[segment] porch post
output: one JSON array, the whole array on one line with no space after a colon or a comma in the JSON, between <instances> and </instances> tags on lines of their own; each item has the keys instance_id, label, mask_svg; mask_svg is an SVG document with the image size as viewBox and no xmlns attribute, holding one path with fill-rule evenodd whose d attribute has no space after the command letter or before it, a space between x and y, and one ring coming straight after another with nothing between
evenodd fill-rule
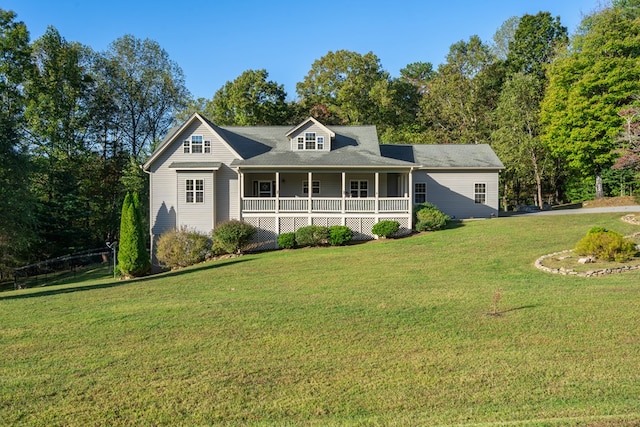
<instances>
[{"instance_id":1,"label":"porch post","mask_svg":"<svg viewBox=\"0 0 640 427\"><path fill-rule=\"evenodd\" d=\"M312 180L313 174L310 170L308 173L308 213L311 214L312 212ZM311 217L309 217L309 223L311 226Z\"/></svg>"},{"instance_id":2,"label":"porch post","mask_svg":"<svg viewBox=\"0 0 640 427\"><path fill-rule=\"evenodd\" d=\"M238 169L239 177L238 181L238 185L239 187L238 192L240 199L240 206L239 211L240 220L244 219L243 218L244 202L244 187L245 189L244 182L244 174L241 169Z\"/></svg>"},{"instance_id":3,"label":"porch post","mask_svg":"<svg viewBox=\"0 0 640 427\"><path fill-rule=\"evenodd\" d=\"M375 171L375 182L374 186L375 196L375 213L378 214L379 212L379 172Z\"/></svg>"},{"instance_id":4,"label":"porch post","mask_svg":"<svg viewBox=\"0 0 640 427\"><path fill-rule=\"evenodd\" d=\"M342 192L341 211L344 215L346 212L346 191L347 193L346 186L346 174L344 171L341 173L342 179Z\"/></svg>"},{"instance_id":5,"label":"porch post","mask_svg":"<svg viewBox=\"0 0 640 427\"><path fill-rule=\"evenodd\" d=\"M408 210L408 218L409 230L413 230L413 217L412 213L413 209L413 169L412 167L409 171L408 178L409 183L408 196L408 205L409 203Z\"/></svg>"},{"instance_id":6,"label":"porch post","mask_svg":"<svg viewBox=\"0 0 640 427\"><path fill-rule=\"evenodd\" d=\"M280 176L279 172L276 172L275 175L276 186L275 187L275 213L279 213L279 203L280 183Z\"/></svg>"}]
</instances>

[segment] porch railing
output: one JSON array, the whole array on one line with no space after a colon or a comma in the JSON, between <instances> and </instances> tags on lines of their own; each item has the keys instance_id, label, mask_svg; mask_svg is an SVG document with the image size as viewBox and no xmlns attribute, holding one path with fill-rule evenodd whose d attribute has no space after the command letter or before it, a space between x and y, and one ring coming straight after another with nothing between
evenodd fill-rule
<instances>
[{"instance_id":1,"label":"porch railing","mask_svg":"<svg viewBox=\"0 0 640 427\"><path fill-rule=\"evenodd\" d=\"M409 198L399 197L395 198L348 198L344 199L340 198L311 198L311 212L352 213L364 212L371 213L376 212L376 201L378 202L377 207L377 212L398 212L405 213L409 212ZM251 197L242 199L242 208L243 212L248 212L265 213L276 212L276 203L278 206L278 211L283 213L292 212L309 212L309 199L304 197L294 198L262 198Z\"/></svg>"}]
</instances>

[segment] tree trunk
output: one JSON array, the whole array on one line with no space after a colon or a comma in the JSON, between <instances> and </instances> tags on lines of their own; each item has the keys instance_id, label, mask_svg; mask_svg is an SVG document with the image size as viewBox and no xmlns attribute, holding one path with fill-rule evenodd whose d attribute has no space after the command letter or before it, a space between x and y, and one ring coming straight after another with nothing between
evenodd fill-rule
<instances>
[{"instance_id":1,"label":"tree trunk","mask_svg":"<svg viewBox=\"0 0 640 427\"><path fill-rule=\"evenodd\" d=\"M596 177L596 199L600 199L604 197L604 193L602 179L602 178L599 172Z\"/></svg>"}]
</instances>

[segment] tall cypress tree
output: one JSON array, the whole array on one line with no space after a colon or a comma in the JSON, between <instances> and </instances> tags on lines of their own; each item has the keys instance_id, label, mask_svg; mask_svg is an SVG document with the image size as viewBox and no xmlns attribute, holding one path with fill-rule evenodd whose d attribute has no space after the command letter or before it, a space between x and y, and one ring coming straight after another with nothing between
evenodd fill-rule
<instances>
[{"instance_id":1,"label":"tall cypress tree","mask_svg":"<svg viewBox=\"0 0 640 427\"><path fill-rule=\"evenodd\" d=\"M136 194L127 193L124 199L121 218L119 250L118 253L118 270L125 276L139 276L148 272L150 267L150 260L144 244L144 238L141 221L140 205Z\"/></svg>"}]
</instances>

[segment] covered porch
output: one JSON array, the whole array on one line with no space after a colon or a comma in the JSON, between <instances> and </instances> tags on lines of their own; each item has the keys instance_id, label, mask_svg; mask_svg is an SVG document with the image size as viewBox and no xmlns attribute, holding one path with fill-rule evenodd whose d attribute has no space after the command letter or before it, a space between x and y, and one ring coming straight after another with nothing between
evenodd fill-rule
<instances>
[{"instance_id":1,"label":"covered porch","mask_svg":"<svg viewBox=\"0 0 640 427\"><path fill-rule=\"evenodd\" d=\"M325 170L293 171L275 171L255 170L245 171L239 169L239 179L241 202L241 213L246 214L257 213L328 214L381 214L390 213L407 214L411 213L412 204L411 200L412 176L409 170L375 171L371 170L331 171Z\"/></svg>"}]
</instances>

